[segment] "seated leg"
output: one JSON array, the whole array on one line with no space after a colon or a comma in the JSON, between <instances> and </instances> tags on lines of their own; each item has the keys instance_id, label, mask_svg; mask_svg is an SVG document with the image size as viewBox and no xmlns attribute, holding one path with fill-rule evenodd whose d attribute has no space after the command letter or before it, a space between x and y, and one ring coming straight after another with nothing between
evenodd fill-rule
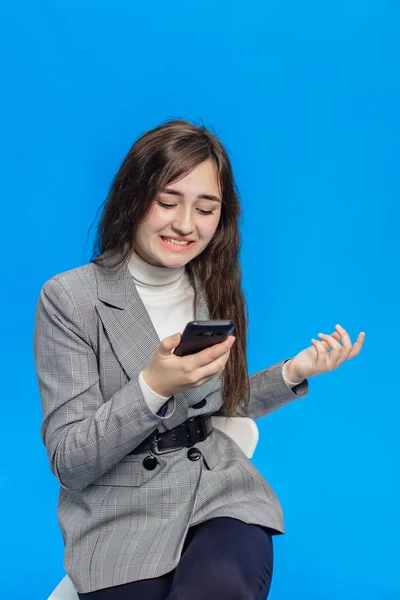
<instances>
[{"instance_id":1,"label":"seated leg","mask_svg":"<svg viewBox=\"0 0 400 600\"><path fill-rule=\"evenodd\" d=\"M167 596L167 600L265 600L268 595L271 583L273 567L273 547L271 534L268 529L257 525L247 524L239 520L227 517L212 519L190 529L180 562L174 572L171 587L171 593Z\"/></svg>"}]
</instances>

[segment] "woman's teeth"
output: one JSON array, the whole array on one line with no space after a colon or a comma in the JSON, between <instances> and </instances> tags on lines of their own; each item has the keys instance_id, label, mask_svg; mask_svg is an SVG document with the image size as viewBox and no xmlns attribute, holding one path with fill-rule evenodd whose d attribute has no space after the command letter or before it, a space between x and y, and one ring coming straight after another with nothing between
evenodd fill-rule
<instances>
[{"instance_id":1,"label":"woman's teeth","mask_svg":"<svg viewBox=\"0 0 400 600\"><path fill-rule=\"evenodd\" d=\"M187 245L192 242L188 241L180 241L169 238L162 236L163 239L168 242L173 244L180 245Z\"/></svg>"}]
</instances>

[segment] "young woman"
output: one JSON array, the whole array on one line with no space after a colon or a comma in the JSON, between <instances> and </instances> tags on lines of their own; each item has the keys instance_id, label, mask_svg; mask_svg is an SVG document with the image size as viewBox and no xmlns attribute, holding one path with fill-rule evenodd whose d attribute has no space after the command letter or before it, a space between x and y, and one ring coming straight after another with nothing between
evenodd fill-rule
<instances>
[{"instance_id":1,"label":"young woman","mask_svg":"<svg viewBox=\"0 0 400 600\"><path fill-rule=\"evenodd\" d=\"M331 370L358 353L364 340L361 333L353 346L346 331L338 325L332 335L319 334L320 339L291 359L287 358L248 377L246 358L246 305L241 286L239 218L240 207L228 156L220 141L206 129L184 121L169 121L140 137L126 156L115 178L103 210L92 261L87 264L52 277L41 289L35 323L35 359L43 410L41 433L50 461L50 467L60 484L58 518L65 545L65 567L81 599L105 600L262 599L268 596L273 568L272 535L284 533L281 506L272 488L231 438L211 426L211 415L261 417L308 393L308 377ZM173 351L188 320L234 319L236 336L198 353L178 358Z\"/></svg>"}]
</instances>

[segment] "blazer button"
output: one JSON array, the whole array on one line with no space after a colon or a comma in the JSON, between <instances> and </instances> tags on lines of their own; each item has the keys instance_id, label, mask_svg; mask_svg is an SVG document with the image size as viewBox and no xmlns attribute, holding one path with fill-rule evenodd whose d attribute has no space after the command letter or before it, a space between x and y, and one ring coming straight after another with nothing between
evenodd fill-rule
<instances>
[{"instance_id":1,"label":"blazer button","mask_svg":"<svg viewBox=\"0 0 400 600\"><path fill-rule=\"evenodd\" d=\"M188 458L192 461L196 461L200 459L201 455L201 453L198 449L194 447L195 448L190 448L187 454Z\"/></svg>"},{"instance_id":2,"label":"blazer button","mask_svg":"<svg viewBox=\"0 0 400 600\"><path fill-rule=\"evenodd\" d=\"M143 465L145 469L150 471L155 469L157 467L158 463L157 459L153 456L146 456L143 461Z\"/></svg>"},{"instance_id":3,"label":"blazer button","mask_svg":"<svg viewBox=\"0 0 400 600\"><path fill-rule=\"evenodd\" d=\"M193 408L197 409L201 409L202 408L206 405L207 401L206 399L202 399L201 401L194 405L193 404Z\"/></svg>"}]
</instances>

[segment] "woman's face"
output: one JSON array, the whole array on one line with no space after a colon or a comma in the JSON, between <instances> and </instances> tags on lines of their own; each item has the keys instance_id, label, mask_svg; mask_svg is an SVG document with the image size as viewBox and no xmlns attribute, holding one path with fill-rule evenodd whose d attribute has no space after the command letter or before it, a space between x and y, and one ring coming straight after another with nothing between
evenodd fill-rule
<instances>
[{"instance_id":1,"label":"woman's face","mask_svg":"<svg viewBox=\"0 0 400 600\"><path fill-rule=\"evenodd\" d=\"M212 238L217 228L221 213L221 206L222 200L217 179L217 170L214 163L209 159L196 167L184 177L178 181L168 184L156 198L148 216L138 227L136 238L135 250L142 259L155 266L176 267L183 266L203 251ZM165 238L191 240L188 245L177 245Z\"/></svg>"}]
</instances>

